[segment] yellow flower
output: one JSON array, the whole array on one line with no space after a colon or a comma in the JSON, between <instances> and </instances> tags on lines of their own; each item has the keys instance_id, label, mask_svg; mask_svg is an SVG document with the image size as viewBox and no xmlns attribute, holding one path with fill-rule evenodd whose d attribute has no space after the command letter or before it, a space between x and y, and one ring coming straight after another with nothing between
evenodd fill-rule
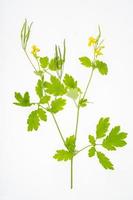
<instances>
[{"instance_id":1,"label":"yellow flower","mask_svg":"<svg viewBox=\"0 0 133 200\"><path fill-rule=\"evenodd\" d=\"M101 46L94 49L94 54L97 56L103 55L102 50L104 47L105 46Z\"/></svg>"},{"instance_id":2,"label":"yellow flower","mask_svg":"<svg viewBox=\"0 0 133 200\"><path fill-rule=\"evenodd\" d=\"M92 45L96 44L96 39L94 37L90 37L88 41L88 46L94 46Z\"/></svg>"},{"instance_id":3,"label":"yellow flower","mask_svg":"<svg viewBox=\"0 0 133 200\"><path fill-rule=\"evenodd\" d=\"M37 56L37 52L41 51L40 50L36 45L32 45L32 49L31 53L35 56Z\"/></svg>"}]
</instances>

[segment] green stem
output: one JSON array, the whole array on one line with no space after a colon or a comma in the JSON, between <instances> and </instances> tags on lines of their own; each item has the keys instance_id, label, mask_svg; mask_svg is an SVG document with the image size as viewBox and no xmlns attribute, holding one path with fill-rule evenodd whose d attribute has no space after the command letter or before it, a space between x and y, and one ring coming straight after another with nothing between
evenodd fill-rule
<instances>
[{"instance_id":1,"label":"green stem","mask_svg":"<svg viewBox=\"0 0 133 200\"><path fill-rule=\"evenodd\" d=\"M60 129L57 121L53 113L51 113L55 123L60 135L62 140L65 146L65 140L62 133ZM37 71L29 56L25 48L24 51L28 59L32 66L35 70L36 71ZM46 107L45 109L42 105L41 107L46 110ZM48 106L49 108L49 103ZM47 73L48 73L48 72L47 71ZM51 74L50 73L50 75L51 75Z\"/></svg>"},{"instance_id":2,"label":"green stem","mask_svg":"<svg viewBox=\"0 0 133 200\"><path fill-rule=\"evenodd\" d=\"M89 147L93 146L92 145L88 145L84 147L76 152L76 155L82 151L88 148Z\"/></svg>"},{"instance_id":3,"label":"green stem","mask_svg":"<svg viewBox=\"0 0 133 200\"><path fill-rule=\"evenodd\" d=\"M25 54L31 64L35 71L37 71L29 56L25 48L24 50Z\"/></svg>"},{"instance_id":4,"label":"green stem","mask_svg":"<svg viewBox=\"0 0 133 200\"><path fill-rule=\"evenodd\" d=\"M65 146L65 140L62 133L60 129L57 121L53 113L51 113L51 114L53 118L55 123L60 135L62 140ZM38 105L41 107L45 110L47 111L47 109L41 105ZM49 106L49 105L48 104L48 106Z\"/></svg>"},{"instance_id":5,"label":"green stem","mask_svg":"<svg viewBox=\"0 0 133 200\"><path fill-rule=\"evenodd\" d=\"M65 140L62 133L60 129L57 121L53 113L51 113L55 123L60 135L62 140L65 146Z\"/></svg>"},{"instance_id":6,"label":"green stem","mask_svg":"<svg viewBox=\"0 0 133 200\"><path fill-rule=\"evenodd\" d=\"M78 129L79 120L79 116L80 106L78 102L77 109L77 116L76 120L75 135L75 144L76 144ZM89 80L87 84L87 86L84 93L82 98L84 99L90 84L92 79L94 68L92 68L92 69ZM73 161L71 158L71 190L73 186ZM77 152L76 154L89 147L90 146L87 146Z\"/></svg>"},{"instance_id":7,"label":"green stem","mask_svg":"<svg viewBox=\"0 0 133 200\"><path fill-rule=\"evenodd\" d=\"M75 155L76 155L89 147L93 146L94 145L90 145L90 144L86 146L76 152ZM95 144L95 146L101 145L103 144Z\"/></svg>"},{"instance_id":8,"label":"green stem","mask_svg":"<svg viewBox=\"0 0 133 200\"><path fill-rule=\"evenodd\" d=\"M79 121L79 113L80 107L78 103L77 108L77 117L76 122L75 135L75 142L77 138L78 125ZM91 82L94 70L94 68L92 68L92 69L89 80L86 87L85 91L82 98L84 99L86 95L86 94Z\"/></svg>"},{"instance_id":9,"label":"green stem","mask_svg":"<svg viewBox=\"0 0 133 200\"><path fill-rule=\"evenodd\" d=\"M78 106L75 100L73 98L74 105L75 103L76 108L78 108Z\"/></svg>"},{"instance_id":10,"label":"green stem","mask_svg":"<svg viewBox=\"0 0 133 200\"><path fill-rule=\"evenodd\" d=\"M71 180L70 178L71 182L71 189L73 189L73 157L70 162L71 162Z\"/></svg>"},{"instance_id":11,"label":"green stem","mask_svg":"<svg viewBox=\"0 0 133 200\"><path fill-rule=\"evenodd\" d=\"M77 135L78 128L79 118L79 114L80 106L78 104L77 109L77 116L76 121L75 134L75 141L76 143Z\"/></svg>"},{"instance_id":12,"label":"green stem","mask_svg":"<svg viewBox=\"0 0 133 200\"><path fill-rule=\"evenodd\" d=\"M52 74L45 69L43 69L48 75L53 76Z\"/></svg>"},{"instance_id":13,"label":"green stem","mask_svg":"<svg viewBox=\"0 0 133 200\"><path fill-rule=\"evenodd\" d=\"M83 97L82 98L84 99L86 95L86 94L91 82L94 70L94 68L92 68L92 69L89 80L88 81L85 91L83 94Z\"/></svg>"}]
</instances>

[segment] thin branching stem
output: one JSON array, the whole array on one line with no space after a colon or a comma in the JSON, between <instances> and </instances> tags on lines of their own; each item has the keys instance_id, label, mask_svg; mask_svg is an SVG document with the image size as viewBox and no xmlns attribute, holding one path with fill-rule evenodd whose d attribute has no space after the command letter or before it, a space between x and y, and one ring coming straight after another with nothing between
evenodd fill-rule
<instances>
[{"instance_id":1,"label":"thin branching stem","mask_svg":"<svg viewBox=\"0 0 133 200\"><path fill-rule=\"evenodd\" d=\"M92 146L92 144L91 146L90 144L86 146L76 152L76 155L82 151Z\"/></svg>"},{"instance_id":2,"label":"thin branching stem","mask_svg":"<svg viewBox=\"0 0 133 200\"><path fill-rule=\"evenodd\" d=\"M29 56L25 48L24 50L25 54L31 64L35 71L37 71Z\"/></svg>"},{"instance_id":3,"label":"thin branching stem","mask_svg":"<svg viewBox=\"0 0 133 200\"><path fill-rule=\"evenodd\" d=\"M76 155L86 149L93 146L93 145L90 144L86 146L77 151L75 155ZM95 146L101 145L100 146L103 144L95 144Z\"/></svg>"},{"instance_id":4,"label":"thin branching stem","mask_svg":"<svg viewBox=\"0 0 133 200\"><path fill-rule=\"evenodd\" d=\"M45 69L43 69L45 73L46 72L49 76L54 76L52 74Z\"/></svg>"},{"instance_id":5,"label":"thin branching stem","mask_svg":"<svg viewBox=\"0 0 133 200\"><path fill-rule=\"evenodd\" d=\"M65 140L62 133L60 129L57 121L54 114L52 113L51 113L57 128L62 140L65 146Z\"/></svg>"},{"instance_id":6,"label":"thin branching stem","mask_svg":"<svg viewBox=\"0 0 133 200\"><path fill-rule=\"evenodd\" d=\"M51 114L53 118L59 133L64 144L65 146L65 140L59 126L57 121L53 113L51 113ZM28 55L25 49L24 51L28 59L32 66L35 70L36 71L37 71L34 65ZM48 110L45 108L41 105L40 105L43 109ZM48 106L50 109L49 103Z\"/></svg>"},{"instance_id":7,"label":"thin branching stem","mask_svg":"<svg viewBox=\"0 0 133 200\"><path fill-rule=\"evenodd\" d=\"M89 80L88 81L86 88L83 94L83 98L82 96L83 100L85 97L91 82L93 76L94 68L92 68L92 69Z\"/></svg>"}]
</instances>

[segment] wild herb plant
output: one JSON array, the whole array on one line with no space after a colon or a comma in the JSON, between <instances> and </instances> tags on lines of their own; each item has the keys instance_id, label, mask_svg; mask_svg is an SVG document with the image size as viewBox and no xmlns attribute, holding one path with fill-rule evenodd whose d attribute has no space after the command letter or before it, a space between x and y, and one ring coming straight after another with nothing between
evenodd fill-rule
<instances>
[{"instance_id":1,"label":"wild herb plant","mask_svg":"<svg viewBox=\"0 0 133 200\"><path fill-rule=\"evenodd\" d=\"M35 88L36 95L38 96L38 102L32 102L28 91L23 94L19 92L15 92L15 96L16 100L15 105L25 107L33 106L33 111L29 115L27 121L28 131L37 131L40 125L40 121L46 123L48 114L51 114L56 126L59 133L60 138L64 147L56 151L53 157L55 159L58 161L70 161L71 170L70 175L71 188L73 188L73 162L75 157L81 152L86 149L88 152L88 157L92 157L96 156L99 162L103 168L113 170L114 166L108 157L101 151L97 150L97 146L101 145L100 146L109 151L113 151L117 150L117 148L125 146L126 144L125 138L127 137L127 133L121 131L120 126L116 126L110 129L109 130L110 122L110 117L101 117L98 122L96 126L96 130L94 135L90 134L88 136L88 145L80 149L76 146L77 139L79 119L80 110L85 108L89 103L87 96L87 92L93 77L94 72L98 71L100 75L104 76L108 74L108 67L106 63L99 59L103 54L104 44L103 46L103 41L101 38L101 31L99 26L98 31L98 35L95 37L90 37L88 41L88 45L91 49L93 53L93 58L91 59L87 56L83 56L79 58L80 63L90 71L90 76L86 85L85 90L82 91L78 83L71 74L64 74L64 68L66 57L66 45L64 40L62 49L56 44L54 50L54 55L51 59L46 56L40 56L39 53L40 49L35 45L33 45L31 53L36 62L36 65L34 65L27 51L27 46L30 35L32 23L29 26L26 19L21 30L21 42L24 52L32 66L35 74L38 78ZM57 113L58 113L64 109L67 102L65 98L66 96L69 97L77 110L75 130L73 135L68 136L66 139L63 135L56 118Z\"/></svg>"}]
</instances>

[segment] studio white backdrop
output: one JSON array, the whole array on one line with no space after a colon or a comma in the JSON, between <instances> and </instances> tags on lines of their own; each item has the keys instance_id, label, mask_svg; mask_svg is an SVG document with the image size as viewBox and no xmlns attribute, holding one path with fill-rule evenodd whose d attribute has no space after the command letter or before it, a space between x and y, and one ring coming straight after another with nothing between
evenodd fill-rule
<instances>
[{"instance_id":1,"label":"studio white backdrop","mask_svg":"<svg viewBox=\"0 0 133 200\"><path fill-rule=\"evenodd\" d=\"M132 62L133 52L133 0L100 0L66 0L40 0L36 1L32 0L0 0L0 63L0 124L0 200L51 200L56 199L60 200L64 199L89 200L133 200L133 91L133 66ZM69 169L70 171L70 162L57 162L52 157L57 149L61 149L62 145L52 118L49 115L47 123L41 124L39 131L30 133L27 130L26 120L31 108L23 108L13 105L15 91L23 92L27 91L31 94L31 98L36 100L34 89L37 80L30 65L21 48L20 39L20 29L25 18L34 22L28 49L30 50L30 45L35 44L39 46L42 54L51 56L55 50L53 48L55 43L62 44L64 38L66 39L67 53L67 59L65 67L65 72L70 73L79 81L79 84L83 90L89 75L89 70L80 65L78 58L85 55L91 55L87 45L88 37L96 34L98 25L101 26L105 47L103 59L108 63L109 73L107 76L102 76L96 72L93 79L88 95L89 99L94 103L81 111L78 138L78 147L80 148L87 143L87 137L89 133L94 133L96 124L100 117L105 116L110 116L112 126L121 124L122 130L128 133L127 141L128 145L124 148L120 149L116 152L108 153L107 154L115 165L115 171L110 171L104 170L99 164L97 159L89 159L87 155L87 151L82 152L75 160L74 165L74 189L71 191L69 186L70 180ZM75 107L69 99L68 104L63 112L57 114L60 126L65 136L73 134L75 126Z\"/></svg>"}]
</instances>

